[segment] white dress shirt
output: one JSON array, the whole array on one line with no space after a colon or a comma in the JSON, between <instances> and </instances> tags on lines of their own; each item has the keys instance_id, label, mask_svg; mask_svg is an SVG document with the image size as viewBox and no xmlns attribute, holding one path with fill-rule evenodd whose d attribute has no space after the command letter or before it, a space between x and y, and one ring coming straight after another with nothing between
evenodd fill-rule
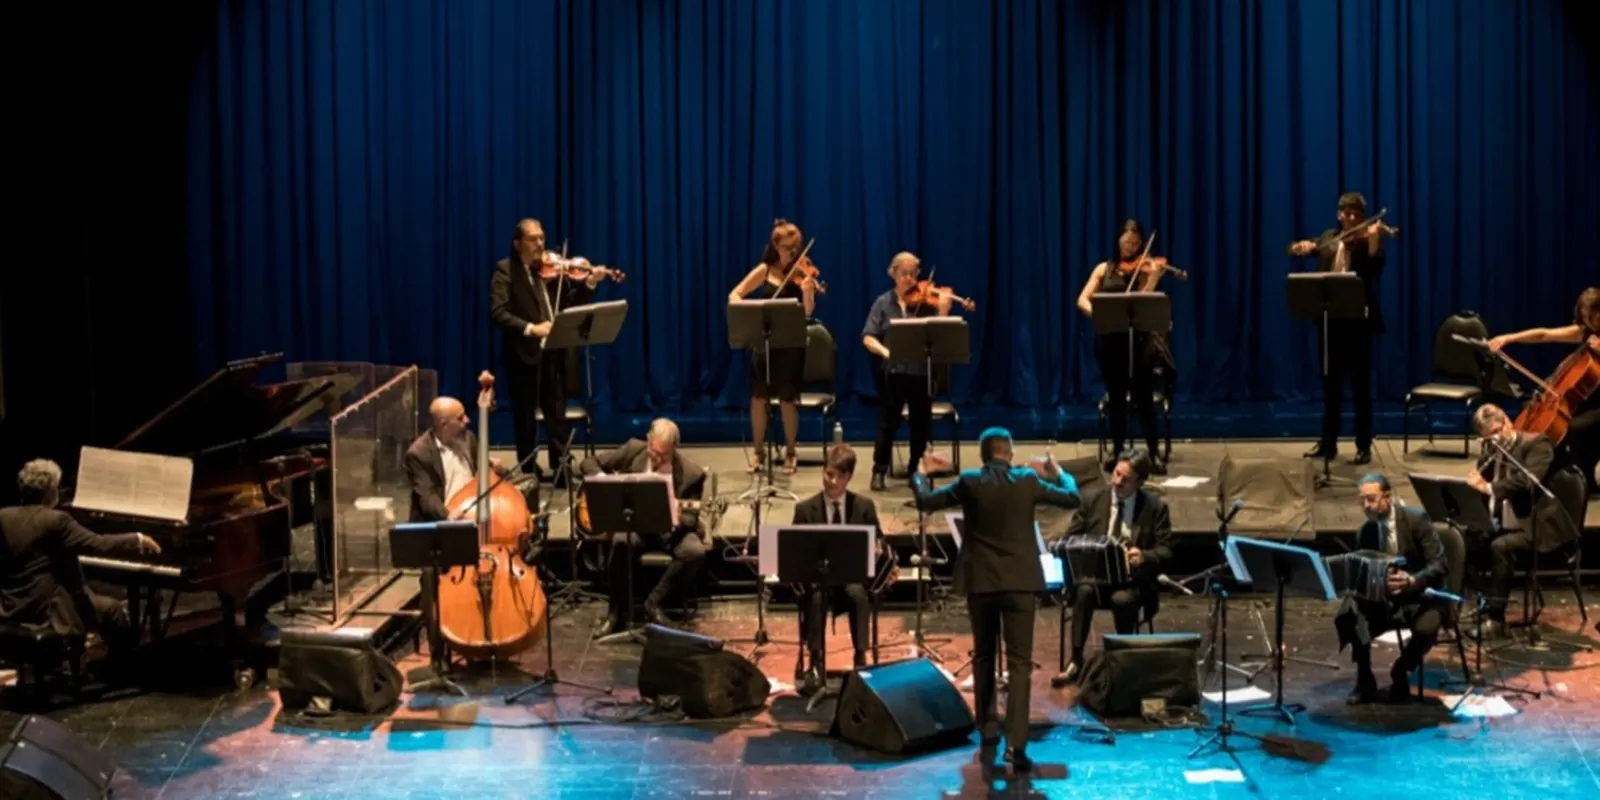
<instances>
[{"instance_id":1,"label":"white dress shirt","mask_svg":"<svg viewBox=\"0 0 1600 800\"><path fill-rule=\"evenodd\" d=\"M444 499L446 503L452 498L464 487L471 483L473 476L472 470L467 460L456 451L443 443L435 435L434 442L440 453L444 469L445 486Z\"/></svg>"}]
</instances>

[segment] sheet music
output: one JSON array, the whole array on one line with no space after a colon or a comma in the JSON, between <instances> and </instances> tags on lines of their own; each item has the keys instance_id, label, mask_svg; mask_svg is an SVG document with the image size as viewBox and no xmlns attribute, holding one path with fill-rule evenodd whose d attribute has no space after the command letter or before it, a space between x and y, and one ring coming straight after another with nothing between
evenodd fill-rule
<instances>
[{"instance_id":1,"label":"sheet music","mask_svg":"<svg viewBox=\"0 0 1600 800\"><path fill-rule=\"evenodd\" d=\"M672 528L676 529L679 525L679 509L680 503L675 494L671 475L661 473L647 472L645 473L609 473L596 475L585 478L585 482L610 483L641 483L658 482L666 485L666 494L670 500Z\"/></svg>"},{"instance_id":2,"label":"sheet music","mask_svg":"<svg viewBox=\"0 0 1600 800\"><path fill-rule=\"evenodd\" d=\"M775 525L763 524L758 531L758 547L757 560L758 572L762 575L779 577L779 554L778 535L780 530L824 530L841 529L862 530L866 531L866 555L867 573L869 578L876 578L876 530L871 526L812 524L801 524Z\"/></svg>"},{"instance_id":3,"label":"sheet music","mask_svg":"<svg viewBox=\"0 0 1600 800\"><path fill-rule=\"evenodd\" d=\"M81 451L73 508L186 523L189 509L193 476L193 461L186 458L84 446Z\"/></svg>"}]
</instances>

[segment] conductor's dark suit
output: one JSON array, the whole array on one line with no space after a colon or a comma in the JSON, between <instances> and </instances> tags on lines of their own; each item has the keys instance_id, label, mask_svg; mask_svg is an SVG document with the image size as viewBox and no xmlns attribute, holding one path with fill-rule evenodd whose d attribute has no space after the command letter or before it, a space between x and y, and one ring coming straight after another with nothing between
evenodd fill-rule
<instances>
[{"instance_id":1,"label":"conductor's dark suit","mask_svg":"<svg viewBox=\"0 0 1600 800\"><path fill-rule=\"evenodd\" d=\"M958 589L966 593L974 638L973 671L977 722L984 740L998 736L995 709L995 659L1000 637L1004 634L1009 674L1006 731L1009 748L1020 750L1026 746L1031 682L1034 621L1037 608L1037 594L1046 589L1040 558L1044 546L1036 531L1034 509L1040 502L1072 509L1081 503L1074 478L1063 470L1053 482L1045 480L1030 469L1012 467L1004 461L991 461L979 469L963 472L954 483L934 491L925 476L915 474L911 483L924 512L958 507L963 509L965 533L956 570Z\"/></svg>"}]
</instances>

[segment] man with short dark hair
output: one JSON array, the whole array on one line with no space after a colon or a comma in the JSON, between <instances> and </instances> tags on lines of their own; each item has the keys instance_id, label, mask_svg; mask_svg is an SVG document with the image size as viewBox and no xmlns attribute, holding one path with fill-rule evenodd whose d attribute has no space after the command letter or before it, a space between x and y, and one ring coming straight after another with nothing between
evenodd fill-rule
<instances>
[{"instance_id":1,"label":"man with short dark hair","mask_svg":"<svg viewBox=\"0 0 1600 800\"><path fill-rule=\"evenodd\" d=\"M876 529L878 548L877 570L887 570L893 561L879 524L874 501L847 489L857 464L856 452L849 445L839 444L829 448L824 466L822 491L795 504L793 522L797 525L853 525L870 526ZM823 635L826 619L819 587L806 585L798 589L797 604L804 645L810 656L810 671L804 668L805 659L796 660L796 682L810 681L806 688L821 686L827 674ZM829 604L835 613L848 612L855 667L865 667L871 641L869 632L871 595L866 585L856 583L833 589ZM874 575L880 581L888 577L880 571Z\"/></svg>"},{"instance_id":2,"label":"man with short dark hair","mask_svg":"<svg viewBox=\"0 0 1600 800\"><path fill-rule=\"evenodd\" d=\"M1099 608L1111 608L1117 634L1130 634L1136 632L1139 612L1146 603L1154 603L1159 594L1156 579L1164 562L1170 559L1172 531L1169 511L1161 497L1142 488L1151 473L1151 462L1144 450L1135 449L1120 454L1110 477L1110 487L1092 496L1071 522L1062 545L1073 536L1105 537L1126 548L1131 582L1116 586L1083 581L1073 587L1072 659L1066 671L1051 681L1053 685L1064 685L1081 677L1085 647L1094 611Z\"/></svg>"},{"instance_id":3,"label":"man with short dark hair","mask_svg":"<svg viewBox=\"0 0 1600 800\"><path fill-rule=\"evenodd\" d=\"M1388 479L1376 472L1363 477L1359 484L1359 496L1367 521L1358 532L1357 549L1378 552L1405 559L1399 568L1391 569L1387 577L1387 597L1382 603L1347 595L1334 621L1342 648L1349 645L1358 672L1355 689L1346 700L1351 704L1367 703L1377 698L1376 680L1371 669L1371 643L1374 637L1392 629L1409 628L1410 634L1401 653L1390 670L1391 682L1386 699L1393 704L1410 701L1409 673L1418 667L1437 641L1443 615L1448 610L1444 603L1426 596L1426 590L1440 588L1448 577L1443 543L1424 510L1395 503Z\"/></svg>"},{"instance_id":4,"label":"man with short dark hair","mask_svg":"<svg viewBox=\"0 0 1600 800\"><path fill-rule=\"evenodd\" d=\"M1041 562L1044 546L1035 525L1034 508L1040 503L1071 509L1079 506L1080 498L1074 479L1049 458L1034 468L1013 468L1014 448L1010 432L999 427L986 429L979 438L983 467L963 472L953 483L934 491L925 473L943 466L926 455L911 483L923 512L962 507L965 531L956 572L958 589L965 591L974 638L972 669L976 718L984 747L997 745L1000 734L995 711L996 653L1003 634L1009 677L1005 720L1007 747L1005 758L1020 772L1033 766L1026 754L1034 629L1038 593L1046 588Z\"/></svg>"},{"instance_id":5,"label":"man with short dark hair","mask_svg":"<svg viewBox=\"0 0 1600 800\"><path fill-rule=\"evenodd\" d=\"M28 462L17 476L21 505L0 509L0 621L67 635L99 632L115 656L138 640L121 601L90 592L78 562L78 556L132 556L161 553L159 543L142 533L103 535L89 530L58 508L61 470L55 462L40 459Z\"/></svg>"}]
</instances>

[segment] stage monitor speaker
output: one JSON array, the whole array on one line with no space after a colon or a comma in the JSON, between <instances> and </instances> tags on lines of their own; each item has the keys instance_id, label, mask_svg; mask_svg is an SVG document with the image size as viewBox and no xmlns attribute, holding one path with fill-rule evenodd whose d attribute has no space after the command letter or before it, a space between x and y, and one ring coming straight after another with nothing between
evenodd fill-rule
<instances>
[{"instance_id":1,"label":"stage monitor speaker","mask_svg":"<svg viewBox=\"0 0 1600 800\"><path fill-rule=\"evenodd\" d=\"M1299 458L1288 460L1277 458L1240 458L1225 456L1219 461L1217 507L1225 513L1236 500L1243 500L1244 506L1229 525L1231 531L1239 533L1273 533L1281 536L1291 531L1297 531L1310 522L1315 491L1311 461Z\"/></svg>"},{"instance_id":2,"label":"stage monitor speaker","mask_svg":"<svg viewBox=\"0 0 1600 800\"><path fill-rule=\"evenodd\" d=\"M888 753L911 753L965 744L976 726L972 713L957 688L938 667L925 657L864 667L847 674L838 697L831 735L860 746Z\"/></svg>"},{"instance_id":3,"label":"stage monitor speaker","mask_svg":"<svg viewBox=\"0 0 1600 800\"><path fill-rule=\"evenodd\" d=\"M720 718L763 707L771 691L770 681L753 663L735 654L724 651L722 640L651 624L645 628L646 640L637 680L640 695L664 708L678 707L690 718Z\"/></svg>"},{"instance_id":4,"label":"stage monitor speaker","mask_svg":"<svg viewBox=\"0 0 1600 800\"><path fill-rule=\"evenodd\" d=\"M0 797L9 800L99 800L110 796L110 785L117 770L117 766L84 740L58 723L43 717L28 716L13 729L8 740L0 750Z\"/></svg>"},{"instance_id":5,"label":"stage monitor speaker","mask_svg":"<svg viewBox=\"0 0 1600 800\"><path fill-rule=\"evenodd\" d=\"M279 693L283 708L287 710L309 709L321 712L344 711L367 714L388 712L397 704L405 682L396 666L372 645L364 630L354 631L303 629L283 629L279 659Z\"/></svg>"},{"instance_id":6,"label":"stage monitor speaker","mask_svg":"<svg viewBox=\"0 0 1600 800\"><path fill-rule=\"evenodd\" d=\"M1202 636L1192 633L1109 635L1103 636L1103 649L1086 667L1079 702L1102 718L1142 717L1142 701L1159 697L1167 707L1199 708L1201 701L1197 660Z\"/></svg>"}]
</instances>

